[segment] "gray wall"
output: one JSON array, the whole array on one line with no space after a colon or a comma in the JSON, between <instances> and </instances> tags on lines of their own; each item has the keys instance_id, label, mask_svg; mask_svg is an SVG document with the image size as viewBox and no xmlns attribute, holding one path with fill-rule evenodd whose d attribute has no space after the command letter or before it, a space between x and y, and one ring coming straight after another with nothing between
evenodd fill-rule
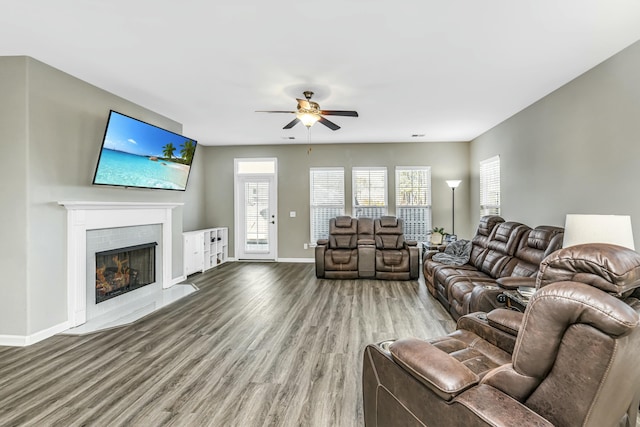
<instances>
[{"instance_id":1,"label":"gray wall","mask_svg":"<svg viewBox=\"0 0 640 427\"><path fill-rule=\"evenodd\" d=\"M628 214L632 216L636 244L640 244L640 201L636 194L640 160L640 43L639 41L471 142L472 210L472 221L478 218L478 161L497 154L501 155L501 176L502 212L504 217L531 225L563 225L567 213Z\"/></svg>"},{"instance_id":2,"label":"gray wall","mask_svg":"<svg viewBox=\"0 0 640 427\"><path fill-rule=\"evenodd\" d=\"M234 254L233 241L234 211L233 188L234 158L263 157L276 157L278 161L278 211L279 217L278 240L278 258L313 258L313 249L303 250L303 244L309 241L310 212L309 207L309 167L341 166L345 168L345 178L347 213L351 213L351 166L387 166L390 214L395 214L395 166L431 166L432 186L433 224L451 230L451 191L444 181L448 179L463 179L462 185L456 190L456 233L462 237L470 237L476 225L469 222L469 142L449 143L346 144L250 146L205 147L206 180L208 184L206 192L206 217L210 226L228 226L230 231L230 257ZM289 218L289 211L296 211L296 218Z\"/></svg>"},{"instance_id":3,"label":"gray wall","mask_svg":"<svg viewBox=\"0 0 640 427\"><path fill-rule=\"evenodd\" d=\"M13 334L25 333L27 322L26 310L27 298L27 219L26 212L28 200L27 189L27 162L28 148L26 143L27 135L27 101L26 84L27 78L24 57L7 60L0 59L0 147L2 147L3 159L0 169L0 198L2 209L0 209L1 238L0 249L0 269L3 275L0 285L0 333Z\"/></svg>"},{"instance_id":4,"label":"gray wall","mask_svg":"<svg viewBox=\"0 0 640 427\"><path fill-rule=\"evenodd\" d=\"M3 203L0 219L4 220L2 252L10 254L0 260L0 269L11 272L9 281L5 277L0 300L0 334L29 335L64 322L67 318L66 297L66 210L56 203L63 200L104 201L184 202L186 206L174 210L173 277L180 276L182 271L182 246L181 233L184 228L198 228L204 224L204 186L201 155L199 147L187 192L129 189L92 186L91 183L109 110L113 109L178 133L183 130L180 124L28 57L0 57L0 88L3 95L0 99L0 138L4 153L12 153L8 168L2 167Z\"/></svg>"}]
</instances>

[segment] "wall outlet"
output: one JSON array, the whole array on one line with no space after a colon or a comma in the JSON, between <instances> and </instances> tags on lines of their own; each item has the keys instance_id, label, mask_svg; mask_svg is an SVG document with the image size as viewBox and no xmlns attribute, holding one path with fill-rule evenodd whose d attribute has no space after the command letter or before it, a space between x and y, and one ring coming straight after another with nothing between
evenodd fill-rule
<instances>
[{"instance_id":1,"label":"wall outlet","mask_svg":"<svg viewBox=\"0 0 640 427\"><path fill-rule=\"evenodd\" d=\"M304 243L303 247L305 250L308 249L308 243Z\"/></svg>"},{"instance_id":2,"label":"wall outlet","mask_svg":"<svg viewBox=\"0 0 640 427\"><path fill-rule=\"evenodd\" d=\"M296 216L296 211L290 211L289 214L291 218L295 218Z\"/></svg>"}]
</instances>

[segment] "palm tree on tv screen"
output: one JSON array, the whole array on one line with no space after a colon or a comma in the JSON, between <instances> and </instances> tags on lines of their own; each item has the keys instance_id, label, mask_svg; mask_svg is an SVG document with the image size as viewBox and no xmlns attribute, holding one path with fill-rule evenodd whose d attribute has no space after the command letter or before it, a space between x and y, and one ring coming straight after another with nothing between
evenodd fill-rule
<instances>
[{"instance_id":1,"label":"palm tree on tv screen","mask_svg":"<svg viewBox=\"0 0 640 427\"><path fill-rule=\"evenodd\" d=\"M180 154L187 164L191 164L194 154L195 150L195 146L193 142L194 141L188 140L184 142L180 151Z\"/></svg>"},{"instance_id":2,"label":"palm tree on tv screen","mask_svg":"<svg viewBox=\"0 0 640 427\"><path fill-rule=\"evenodd\" d=\"M172 143L167 143L163 148L163 156L168 158L171 159L174 155L174 153L176 149Z\"/></svg>"}]
</instances>

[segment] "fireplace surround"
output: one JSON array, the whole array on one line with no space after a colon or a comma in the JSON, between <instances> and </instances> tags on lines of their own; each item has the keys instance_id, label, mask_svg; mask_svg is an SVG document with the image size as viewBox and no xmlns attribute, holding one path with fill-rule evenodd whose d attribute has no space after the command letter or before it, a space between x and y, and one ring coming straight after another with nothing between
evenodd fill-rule
<instances>
[{"instance_id":1,"label":"fireplace surround","mask_svg":"<svg viewBox=\"0 0 640 427\"><path fill-rule=\"evenodd\" d=\"M103 229L156 224L161 224L161 238L160 242L162 262L161 271L157 276L156 280L164 290L175 284L172 275L172 210L184 203L149 203L127 202L85 202L71 201L58 203L67 209L67 277L68 320L70 328L84 324L87 320L87 231Z\"/></svg>"}]
</instances>

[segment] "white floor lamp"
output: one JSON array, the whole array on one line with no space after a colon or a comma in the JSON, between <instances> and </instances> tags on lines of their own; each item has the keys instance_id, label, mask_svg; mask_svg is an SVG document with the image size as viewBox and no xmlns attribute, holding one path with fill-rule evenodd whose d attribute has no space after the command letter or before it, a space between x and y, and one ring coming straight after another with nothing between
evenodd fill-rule
<instances>
[{"instance_id":1,"label":"white floor lamp","mask_svg":"<svg viewBox=\"0 0 640 427\"><path fill-rule=\"evenodd\" d=\"M448 186L452 189L452 235L455 235L455 189L460 185L461 181L462 180L447 180L446 182Z\"/></svg>"}]
</instances>

